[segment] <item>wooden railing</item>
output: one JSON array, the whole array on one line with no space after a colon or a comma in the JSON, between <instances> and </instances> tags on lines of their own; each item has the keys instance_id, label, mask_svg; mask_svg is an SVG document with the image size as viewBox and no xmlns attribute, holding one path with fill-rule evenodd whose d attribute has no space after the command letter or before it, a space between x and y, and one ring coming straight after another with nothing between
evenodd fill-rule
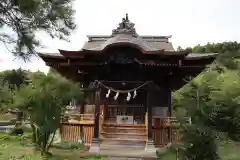
<instances>
[{"instance_id":1,"label":"wooden railing","mask_svg":"<svg viewBox=\"0 0 240 160\"><path fill-rule=\"evenodd\" d=\"M81 138L80 133L83 132L84 132L83 141L86 146L90 146L91 144L94 131L94 125L92 124L83 124L83 126L81 129L80 125L82 124L78 124L66 123L65 124L61 124L60 131L61 136L61 140L66 141L73 141L77 142L82 139Z\"/></svg>"},{"instance_id":2,"label":"wooden railing","mask_svg":"<svg viewBox=\"0 0 240 160\"><path fill-rule=\"evenodd\" d=\"M191 121L191 117L186 117L179 119L178 119L175 117L162 117L160 118L153 118L153 127L162 126L179 126L181 122L182 123L189 124L193 123Z\"/></svg>"},{"instance_id":3,"label":"wooden railing","mask_svg":"<svg viewBox=\"0 0 240 160\"><path fill-rule=\"evenodd\" d=\"M94 114L65 114L64 116L63 114L62 123L66 123L81 124L94 124L94 118L95 120Z\"/></svg>"},{"instance_id":4,"label":"wooden railing","mask_svg":"<svg viewBox=\"0 0 240 160\"><path fill-rule=\"evenodd\" d=\"M175 117L160 117L158 118L153 118L153 140L155 145L158 146L167 145L165 144L169 143L169 129L170 131L171 142L173 143L177 143L181 140L181 136L179 131L180 127L180 123L189 124L191 124L191 118L187 117L182 118L178 119Z\"/></svg>"},{"instance_id":5,"label":"wooden railing","mask_svg":"<svg viewBox=\"0 0 240 160\"><path fill-rule=\"evenodd\" d=\"M80 135L81 129L80 125L83 125L82 131L84 132L84 136L83 139L85 143L85 145L91 145L92 138L94 130L94 115L92 114L76 114L75 120L76 118L77 122L68 122L62 123L61 127L61 131L62 139L65 140L71 140L76 141L80 139ZM178 118L174 117L165 117L160 118L153 118L153 139L154 143L156 146L160 146L169 143L168 134L169 127L171 130L172 143L174 143L178 142L181 138L181 136L179 132L179 127L180 122L191 124L191 118L182 118L179 123ZM147 146L148 138L148 113L146 113L145 116L146 138L146 144ZM101 133L103 123L104 121L104 117L103 110L101 110L99 126L100 127L100 131ZM75 116L70 116L71 119ZM101 135L100 133L100 137L101 139Z\"/></svg>"}]
</instances>

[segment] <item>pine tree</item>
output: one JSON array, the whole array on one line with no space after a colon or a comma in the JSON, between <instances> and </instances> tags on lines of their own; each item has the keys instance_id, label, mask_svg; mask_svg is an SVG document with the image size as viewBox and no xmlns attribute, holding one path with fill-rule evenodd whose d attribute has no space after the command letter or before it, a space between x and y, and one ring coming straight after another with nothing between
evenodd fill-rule
<instances>
[{"instance_id":1,"label":"pine tree","mask_svg":"<svg viewBox=\"0 0 240 160\"><path fill-rule=\"evenodd\" d=\"M18 56L24 58L28 58L32 55L36 54L36 47L40 46L40 42L36 38L35 34L39 31L43 31L48 34L53 38L57 38L67 40L67 38L70 34L72 30L76 27L74 23L73 18L74 11L72 8L72 0L2 0L0 3L0 42L4 43L7 47L8 44L14 45L15 47L11 52ZM15 34L12 36L13 32Z\"/></svg>"}]
</instances>

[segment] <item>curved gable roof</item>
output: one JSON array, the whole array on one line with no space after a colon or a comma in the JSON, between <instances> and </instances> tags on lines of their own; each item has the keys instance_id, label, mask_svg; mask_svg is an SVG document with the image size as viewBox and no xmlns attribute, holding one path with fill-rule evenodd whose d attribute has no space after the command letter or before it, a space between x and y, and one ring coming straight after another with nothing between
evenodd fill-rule
<instances>
[{"instance_id":1,"label":"curved gable roof","mask_svg":"<svg viewBox=\"0 0 240 160\"><path fill-rule=\"evenodd\" d=\"M94 40L92 40L92 37L90 37L91 41L86 42L83 47L82 50L95 51L101 51L110 46L119 45L126 45L135 46L141 50L144 51L157 51L161 50L170 51L174 51L172 44L165 40L150 38L148 39L144 37L146 36L139 36L135 37L128 34L118 34L116 35L108 38L104 38L104 35L102 39L99 37L98 39Z\"/></svg>"}]
</instances>

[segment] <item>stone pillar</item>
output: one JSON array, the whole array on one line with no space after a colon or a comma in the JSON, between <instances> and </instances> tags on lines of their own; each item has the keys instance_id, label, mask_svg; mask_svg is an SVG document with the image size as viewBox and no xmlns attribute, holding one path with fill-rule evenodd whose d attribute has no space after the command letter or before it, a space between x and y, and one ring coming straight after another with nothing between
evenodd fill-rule
<instances>
[{"instance_id":1,"label":"stone pillar","mask_svg":"<svg viewBox=\"0 0 240 160\"><path fill-rule=\"evenodd\" d=\"M152 106L151 99L152 91L149 90L147 91L146 102L148 114L148 139L147 144L145 150L147 152L155 152L156 154L156 148L155 148L152 136Z\"/></svg>"},{"instance_id":2,"label":"stone pillar","mask_svg":"<svg viewBox=\"0 0 240 160\"><path fill-rule=\"evenodd\" d=\"M98 89L95 94L95 116L94 131L92 142L91 146L89 150L90 153L99 154L100 147L99 140L99 123L100 107L100 92Z\"/></svg>"}]
</instances>

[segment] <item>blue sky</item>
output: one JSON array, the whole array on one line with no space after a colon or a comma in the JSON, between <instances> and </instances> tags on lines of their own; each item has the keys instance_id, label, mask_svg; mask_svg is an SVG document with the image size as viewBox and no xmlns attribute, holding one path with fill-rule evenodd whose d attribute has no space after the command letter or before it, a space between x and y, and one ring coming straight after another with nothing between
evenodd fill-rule
<instances>
[{"instance_id":1,"label":"blue sky","mask_svg":"<svg viewBox=\"0 0 240 160\"><path fill-rule=\"evenodd\" d=\"M86 38L86 35L110 35L113 28L114 30L127 12L131 21L135 23L138 34L143 35L172 35L171 41L175 47L180 46L184 48L188 46L193 46L199 44L205 44L208 42L240 41L240 0L146 0L80 0L76 0L74 4L76 11L75 20L78 26L70 38L70 43L64 41L60 41L56 39L52 39L44 33L37 33L37 37L43 44L45 47L38 50L42 52L58 52L58 49L75 50L80 50ZM10 54L3 44L0 43L0 70L12 69L21 67L24 69L29 69L33 71L41 70L42 71L47 72L48 69L42 60L36 57L32 59L30 63L25 63L21 60L17 59Z\"/></svg>"}]
</instances>

